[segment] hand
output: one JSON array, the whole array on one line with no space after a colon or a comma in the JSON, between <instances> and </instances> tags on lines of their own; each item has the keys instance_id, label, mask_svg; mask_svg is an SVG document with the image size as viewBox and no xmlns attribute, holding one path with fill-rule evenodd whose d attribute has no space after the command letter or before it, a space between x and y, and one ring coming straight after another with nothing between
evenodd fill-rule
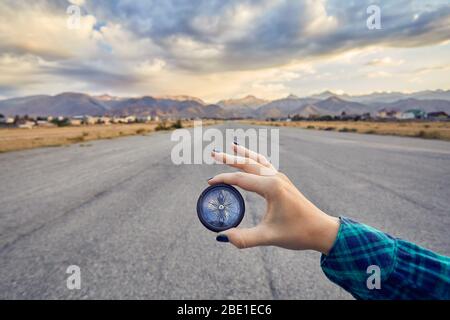
<instances>
[{"instance_id":1,"label":"hand","mask_svg":"<svg viewBox=\"0 0 450 320\"><path fill-rule=\"evenodd\" d=\"M219 174L208 181L210 185L224 183L238 186L245 190L255 192L266 199L267 205L266 212L262 220L257 226L250 228L233 228L220 233L216 238L220 241L228 240L238 248L246 248L263 245L273 245L289 249L300 250L312 249L327 254L335 241L340 224L339 219L328 215L319 209L304 196L293 184L288 177L276 170L265 157L238 145L233 145L234 155L213 151L211 155L215 160L241 170L240 172L226 173Z\"/></svg>"}]
</instances>

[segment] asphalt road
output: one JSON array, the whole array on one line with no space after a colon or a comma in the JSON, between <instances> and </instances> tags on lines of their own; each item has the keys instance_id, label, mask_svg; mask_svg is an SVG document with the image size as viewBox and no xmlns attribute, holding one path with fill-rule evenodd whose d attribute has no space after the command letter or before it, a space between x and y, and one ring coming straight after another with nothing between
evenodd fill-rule
<instances>
[{"instance_id":1,"label":"asphalt road","mask_svg":"<svg viewBox=\"0 0 450 320\"><path fill-rule=\"evenodd\" d=\"M216 242L214 234L203 227L197 218L195 208L197 197L206 186L206 178L227 169L220 165L173 165L169 154L174 143L170 141L170 132L149 135L89 142L88 146L72 145L68 147L46 148L0 154L0 298L63 299L131 298L144 299L221 299L350 299L350 295L327 280L320 269L318 253L291 251L272 247L238 250L230 245ZM280 128L280 170L286 173L307 197L329 214L347 216L450 256L450 142L405 138ZM249 226L255 224L264 212L264 201L255 195L244 192L247 209L242 225ZM69 265L78 265L81 269L81 290L69 290L66 286L66 270ZM232 122L220 127L235 127Z\"/></svg>"}]
</instances>

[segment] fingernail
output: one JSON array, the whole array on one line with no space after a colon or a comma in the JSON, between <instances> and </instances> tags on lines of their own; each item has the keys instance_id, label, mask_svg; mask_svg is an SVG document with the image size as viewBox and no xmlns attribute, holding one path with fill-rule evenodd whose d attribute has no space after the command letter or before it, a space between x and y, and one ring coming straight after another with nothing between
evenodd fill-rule
<instances>
[{"instance_id":1,"label":"fingernail","mask_svg":"<svg viewBox=\"0 0 450 320\"><path fill-rule=\"evenodd\" d=\"M237 139L238 138L234 137L234 141L232 142L236 145L239 145L238 141L237 143Z\"/></svg>"},{"instance_id":2,"label":"fingernail","mask_svg":"<svg viewBox=\"0 0 450 320\"><path fill-rule=\"evenodd\" d=\"M220 150L220 149L215 148L214 147L213 152L218 153L222 152Z\"/></svg>"},{"instance_id":3,"label":"fingernail","mask_svg":"<svg viewBox=\"0 0 450 320\"><path fill-rule=\"evenodd\" d=\"M215 177L211 177L206 180L208 181L214 178Z\"/></svg>"},{"instance_id":4,"label":"fingernail","mask_svg":"<svg viewBox=\"0 0 450 320\"><path fill-rule=\"evenodd\" d=\"M216 238L217 241L220 242L229 242L229 240L227 236L228 235L223 234L219 234Z\"/></svg>"}]
</instances>

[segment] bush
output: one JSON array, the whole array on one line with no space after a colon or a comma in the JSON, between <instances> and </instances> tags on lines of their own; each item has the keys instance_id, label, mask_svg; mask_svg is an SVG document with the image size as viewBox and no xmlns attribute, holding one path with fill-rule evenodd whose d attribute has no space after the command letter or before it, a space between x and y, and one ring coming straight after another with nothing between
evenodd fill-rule
<instances>
[{"instance_id":1,"label":"bush","mask_svg":"<svg viewBox=\"0 0 450 320\"><path fill-rule=\"evenodd\" d=\"M353 128L350 128L344 127L340 129L339 128L339 132L357 132L357 129Z\"/></svg>"},{"instance_id":2,"label":"bush","mask_svg":"<svg viewBox=\"0 0 450 320\"><path fill-rule=\"evenodd\" d=\"M420 130L422 131L417 132L415 136L418 137L428 139L440 139L441 137L440 133L437 131L426 131Z\"/></svg>"},{"instance_id":3,"label":"bush","mask_svg":"<svg viewBox=\"0 0 450 320\"><path fill-rule=\"evenodd\" d=\"M161 131L168 130L171 128L167 125L167 121L163 120L159 122L155 129L157 131Z\"/></svg>"},{"instance_id":4,"label":"bush","mask_svg":"<svg viewBox=\"0 0 450 320\"><path fill-rule=\"evenodd\" d=\"M58 126L59 127L69 126L70 124L70 123L69 119L65 118L61 120L60 120L56 118L52 120L51 119L51 123L52 123Z\"/></svg>"},{"instance_id":5,"label":"bush","mask_svg":"<svg viewBox=\"0 0 450 320\"><path fill-rule=\"evenodd\" d=\"M315 126L311 125L309 125L305 128L308 129L315 129Z\"/></svg>"},{"instance_id":6,"label":"bush","mask_svg":"<svg viewBox=\"0 0 450 320\"><path fill-rule=\"evenodd\" d=\"M172 123L172 128L174 129L178 129L183 128L183 126L181 120L177 120L173 125Z\"/></svg>"},{"instance_id":7,"label":"bush","mask_svg":"<svg viewBox=\"0 0 450 320\"><path fill-rule=\"evenodd\" d=\"M328 131L333 131L337 128L333 127L326 127L321 130Z\"/></svg>"},{"instance_id":8,"label":"bush","mask_svg":"<svg viewBox=\"0 0 450 320\"><path fill-rule=\"evenodd\" d=\"M369 130L364 132L366 134L374 134L377 132L374 130Z\"/></svg>"},{"instance_id":9,"label":"bush","mask_svg":"<svg viewBox=\"0 0 450 320\"><path fill-rule=\"evenodd\" d=\"M67 139L70 142L75 143L79 143L84 141L85 140L83 136L84 135L78 135L80 136L71 137Z\"/></svg>"}]
</instances>

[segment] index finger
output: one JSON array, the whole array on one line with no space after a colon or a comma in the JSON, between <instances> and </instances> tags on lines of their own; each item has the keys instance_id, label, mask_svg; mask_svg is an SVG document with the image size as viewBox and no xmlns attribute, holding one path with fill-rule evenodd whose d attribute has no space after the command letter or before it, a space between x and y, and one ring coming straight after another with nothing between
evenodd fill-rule
<instances>
[{"instance_id":1,"label":"index finger","mask_svg":"<svg viewBox=\"0 0 450 320\"><path fill-rule=\"evenodd\" d=\"M220 183L224 183L238 186L245 190L255 192L264 197L268 188L266 177L260 176L253 174L242 172L234 172L232 173L223 173L216 176L209 180L208 183L212 185Z\"/></svg>"}]
</instances>

